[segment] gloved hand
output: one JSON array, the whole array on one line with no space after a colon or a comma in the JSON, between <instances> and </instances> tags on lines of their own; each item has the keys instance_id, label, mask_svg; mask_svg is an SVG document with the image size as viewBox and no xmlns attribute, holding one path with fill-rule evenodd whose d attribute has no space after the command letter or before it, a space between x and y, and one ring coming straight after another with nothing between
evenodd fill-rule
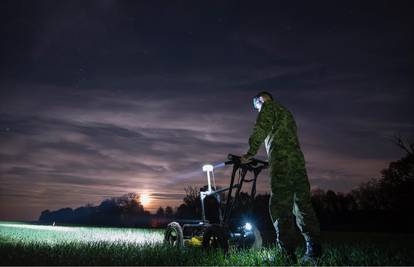
<instances>
[{"instance_id":1,"label":"gloved hand","mask_svg":"<svg viewBox=\"0 0 414 267\"><path fill-rule=\"evenodd\" d=\"M240 160L241 164L247 164L251 162L252 160L252 156L248 155L250 154L246 154L242 156Z\"/></svg>"}]
</instances>

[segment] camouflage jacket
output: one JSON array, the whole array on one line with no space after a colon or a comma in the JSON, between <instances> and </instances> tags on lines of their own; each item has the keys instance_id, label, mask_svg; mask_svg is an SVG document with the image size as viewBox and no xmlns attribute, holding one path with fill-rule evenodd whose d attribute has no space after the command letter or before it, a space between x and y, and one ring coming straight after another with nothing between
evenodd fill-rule
<instances>
[{"instance_id":1,"label":"camouflage jacket","mask_svg":"<svg viewBox=\"0 0 414 267\"><path fill-rule=\"evenodd\" d=\"M249 149L247 153L250 156L254 156L258 151L262 143L265 142L266 151L270 161L271 155L282 154L294 151L300 151L299 143L297 135L297 127L294 118L290 111L280 104L274 101L269 100L263 103L262 108L258 115L253 131L249 139Z\"/></svg>"}]
</instances>

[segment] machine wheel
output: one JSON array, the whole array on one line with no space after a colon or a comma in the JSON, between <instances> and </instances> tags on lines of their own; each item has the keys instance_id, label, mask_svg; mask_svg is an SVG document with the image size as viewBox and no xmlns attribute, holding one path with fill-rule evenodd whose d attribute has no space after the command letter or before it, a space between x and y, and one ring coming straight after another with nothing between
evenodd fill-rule
<instances>
[{"instance_id":1,"label":"machine wheel","mask_svg":"<svg viewBox=\"0 0 414 267\"><path fill-rule=\"evenodd\" d=\"M222 249L226 254L228 251L229 245L228 241L228 237L224 228L221 226L217 224L213 224L206 229L204 234L203 237L203 243L202 241L203 248L208 249Z\"/></svg>"},{"instance_id":2,"label":"machine wheel","mask_svg":"<svg viewBox=\"0 0 414 267\"><path fill-rule=\"evenodd\" d=\"M171 222L167 227L165 232L164 239L164 244L165 244L176 247L182 247L184 244L183 235L183 231L181 226L176 222Z\"/></svg>"}]
</instances>

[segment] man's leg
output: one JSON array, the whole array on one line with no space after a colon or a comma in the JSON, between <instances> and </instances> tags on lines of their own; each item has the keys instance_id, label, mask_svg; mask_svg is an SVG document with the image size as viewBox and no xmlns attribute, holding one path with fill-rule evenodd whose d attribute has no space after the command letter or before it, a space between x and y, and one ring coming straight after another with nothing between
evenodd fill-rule
<instances>
[{"instance_id":1,"label":"man's leg","mask_svg":"<svg viewBox=\"0 0 414 267\"><path fill-rule=\"evenodd\" d=\"M296 187L294 195L294 202L293 211L295 215L296 219L296 223L302 234L305 240L306 244L306 251L305 256L313 258L320 256L321 252L320 244L320 226L312 205L311 200L308 180L302 182Z\"/></svg>"},{"instance_id":2,"label":"man's leg","mask_svg":"<svg viewBox=\"0 0 414 267\"><path fill-rule=\"evenodd\" d=\"M275 184L273 180L278 178L272 176L272 191L270 199L269 208L270 213L273 224L276 231L278 244L291 259L295 261L295 256L294 252L298 244L297 234L298 234L296 229L292 211L293 205L293 195L290 186L286 185L282 183Z\"/></svg>"},{"instance_id":3,"label":"man's leg","mask_svg":"<svg viewBox=\"0 0 414 267\"><path fill-rule=\"evenodd\" d=\"M289 176L292 181L292 185L294 192L294 199L293 212L296 218L296 223L304 238L306 243L306 250L305 257L312 258L318 257L321 253L320 244L320 229L319 222L314 211L311 201L310 186L306 170L304 157L302 152L299 150L289 152Z\"/></svg>"}]
</instances>

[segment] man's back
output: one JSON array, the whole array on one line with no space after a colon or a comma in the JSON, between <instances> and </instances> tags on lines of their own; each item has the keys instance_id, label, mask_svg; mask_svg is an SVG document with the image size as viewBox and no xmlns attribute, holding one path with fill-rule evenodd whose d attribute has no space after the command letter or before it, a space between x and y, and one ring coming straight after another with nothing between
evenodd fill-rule
<instances>
[{"instance_id":1,"label":"man's back","mask_svg":"<svg viewBox=\"0 0 414 267\"><path fill-rule=\"evenodd\" d=\"M286 108L284 106L273 100L269 100L264 103L256 121L255 128L259 127L263 128L263 133L266 139L264 141L269 158L275 153L285 153L285 150L294 151L300 150L299 141L297 135L297 127L292 113ZM254 144L259 143L261 136L256 134L252 134L250 142Z\"/></svg>"}]
</instances>

